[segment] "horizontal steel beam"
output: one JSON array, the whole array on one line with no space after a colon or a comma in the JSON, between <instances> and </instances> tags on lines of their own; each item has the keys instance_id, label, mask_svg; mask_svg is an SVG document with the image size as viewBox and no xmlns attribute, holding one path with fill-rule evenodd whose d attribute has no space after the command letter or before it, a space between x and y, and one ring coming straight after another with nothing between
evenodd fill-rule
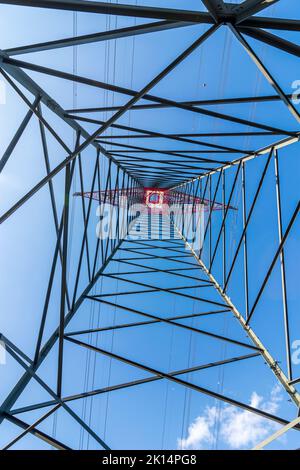
<instances>
[{"instance_id":1,"label":"horizontal steel beam","mask_svg":"<svg viewBox=\"0 0 300 470\"><path fill-rule=\"evenodd\" d=\"M104 14L109 15L125 16L137 18L147 18L171 20L182 21L188 21L196 23L203 23L212 24L213 22L210 14L203 12L175 9L130 5L96 1L76 0L1 0L0 4L17 5L27 7L36 7L40 8L73 11L88 13Z\"/></svg>"},{"instance_id":2,"label":"horizontal steel beam","mask_svg":"<svg viewBox=\"0 0 300 470\"><path fill-rule=\"evenodd\" d=\"M55 49L73 46L78 46L86 44L129 37L150 33L163 31L167 30L192 25L188 22L164 21L145 24L101 32L73 37L57 40L33 44L7 49L3 51L10 56L14 56L18 55Z\"/></svg>"},{"instance_id":3,"label":"horizontal steel beam","mask_svg":"<svg viewBox=\"0 0 300 470\"><path fill-rule=\"evenodd\" d=\"M229 137L252 136L259 136L274 135L278 135L278 133L265 131L249 132L236 132L204 133L184 133L168 134L164 134L165 136L170 137ZM101 140L108 139L139 139L160 137L159 135L155 136L156 135L142 134L114 134L110 135L101 136Z\"/></svg>"},{"instance_id":4,"label":"horizontal steel beam","mask_svg":"<svg viewBox=\"0 0 300 470\"><path fill-rule=\"evenodd\" d=\"M192 383L169 374L158 370L125 357L103 349L81 341L66 337L65 339L77 345L96 352L132 366L168 380L196 391L212 397L232 405L246 410L247 411L257 414L265 418L279 422L283 422L287 425L287 421L267 412L243 403L237 400Z\"/></svg>"},{"instance_id":5,"label":"horizontal steel beam","mask_svg":"<svg viewBox=\"0 0 300 470\"><path fill-rule=\"evenodd\" d=\"M229 104L243 103L266 102L279 101L280 97L277 95L266 95L262 96L229 98L214 99L204 100L182 101L178 103L191 106L211 106ZM90 113L99 112L116 111L121 108L121 105L116 105L114 106L93 107L87 108L82 108L66 110L66 112L70 114L79 113ZM160 104L155 103L151 104L139 104L132 107L131 110L138 110L155 109L168 108L173 107L169 104ZM289 98L291 98L292 94L285 95Z\"/></svg>"},{"instance_id":6,"label":"horizontal steel beam","mask_svg":"<svg viewBox=\"0 0 300 470\"><path fill-rule=\"evenodd\" d=\"M231 152L240 153L247 153L247 151L230 147L213 144L206 142L199 141L181 137L178 137L147 129L143 129L130 126L126 126L118 124L112 124L112 128L133 132L145 134L145 133L151 136L164 138L166 139L178 141L191 144L198 145L211 148L215 148ZM88 122L96 124L104 124L104 121L83 117L68 115L72 118L76 120ZM249 154L252 151L248 151Z\"/></svg>"},{"instance_id":7,"label":"horizontal steel beam","mask_svg":"<svg viewBox=\"0 0 300 470\"><path fill-rule=\"evenodd\" d=\"M244 0L243 2L237 5L233 8L232 12L236 17L236 23L238 23L263 10L274 4L278 2L280 0Z\"/></svg>"},{"instance_id":8,"label":"horizontal steel beam","mask_svg":"<svg viewBox=\"0 0 300 470\"><path fill-rule=\"evenodd\" d=\"M159 381L164 378L156 375L145 378L106 387L72 395L62 398L62 402L67 402L98 395L133 387L138 385L150 383L155 381ZM213 362L179 370L169 372L169 375L174 376L183 375L215 367L258 357L260 353L254 353L246 355L239 356L215 362ZM43 408L54 405L57 403L54 399L50 401L43 402L32 405L24 406L24 407L12 410L10 416L14 416L18 414Z\"/></svg>"},{"instance_id":9,"label":"horizontal steel beam","mask_svg":"<svg viewBox=\"0 0 300 470\"><path fill-rule=\"evenodd\" d=\"M252 345L224 336L220 335L204 330L197 328L171 320L167 318L159 317L155 315L131 308L100 299L96 298L96 296L87 296L88 299L100 302L109 305L118 309L127 311L131 313L143 316L150 318L155 321L164 323L184 329L222 341L228 342L234 344L238 346L244 347L258 351L258 348ZM122 278L118 277L113 277L114 279L123 280ZM187 288L190 288L188 285ZM196 286L191 286L192 287Z\"/></svg>"},{"instance_id":10,"label":"horizontal steel beam","mask_svg":"<svg viewBox=\"0 0 300 470\"><path fill-rule=\"evenodd\" d=\"M270 369L289 395L294 404L299 408L300 404L300 395L296 389L291 384L276 360L273 357L258 337L252 328L248 325L246 320L233 303L228 295L223 290L221 286L204 263L184 236L177 227L175 227L187 246L191 251L197 261L214 285L215 288L229 308L231 308L234 315L247 335L258 348L262 350L261 354Z\"/></svg>"},{"instance_id":11,"label":"horizontal steel beam","mask_svg":"<svg viewBox=\"0 0 300 470\"><path fill-rule=\"evenodd\" d=\"M34 71L70 81L84 84L98 88L104 89L129 96L136 97L140 92L126 88L76 75L28 62L10 58L3 56L3 64L6 64ZM215 112L207 109L185 105L175 101L153 95L147 92L141 97L145 100L167 105L199 114L247 126L249 126L273 132L273 131L278 132L283 135L291 135L290 132L263 124L246 120L233 116ZM203 36L206 38L215 31L211 27ZM122 108L118 111L120 112Z\"/></svg>"},{"instance_id":12,"label":"horizontal steel beam","mask_svg":"<svg viewBox=\"0 0 300 470\"><path fill-rule=\"evenodd\" d=\"M257 445L251 450L261 450L273 441L277 439L285 433L293 428L300 423L300 416L299 416L292 421L282 428L278 430L273 434Z\"/></svg>"},{"instance_id":13,"label":"horizontal steel beam","mask_svg":"<svg viewBox=\"0 0 300 470\"><path fill-rule=\"evenodd\" d=\"M118 153L127 152L136 153L134 152L143 153L158 153L158 154L175 156L184 157L184 156L193 160L193 156L188 154L189 150L168 150L148 148L136 146L114 142L113 145L116 147L120 147L130 149L128 150L117 150ZM248 152L240 149L235 149L218 145L211 144L203 142L199 142L199 146L208 146L209 148L214 147L213 153L219 153L220 150L222 154L223 153L252 153L250 149ZM220 163L219 160L214 160L201 157L202 161L207 161L210 163L214 162L216 163ZM199 154L203 153L207 153L210 151L204 150L200 150L190 151L190 153L194 153ZM102 141L102 139L97 139L96 141L106 145L109 143L106 141ZM227 163L230 164L230 160L223 163Z\"/></svg>"},{"instance_id":14,"label":"horizontal steel beam","mask_svg":"<svg viewBox=\"0 0 300 470\"><path fill-rule=\"evenodd\" d=\"M241 22L239 25L262 28L267 29L281 30L296 31L300 31L300 21L298 20L291 19L275 18L255 16Z\"/></svg>"}]
</instances>

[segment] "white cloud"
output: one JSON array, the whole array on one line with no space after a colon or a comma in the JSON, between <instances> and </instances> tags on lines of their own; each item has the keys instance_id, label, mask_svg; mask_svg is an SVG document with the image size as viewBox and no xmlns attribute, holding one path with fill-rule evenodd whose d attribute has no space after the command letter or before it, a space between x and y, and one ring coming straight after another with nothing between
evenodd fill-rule
<instances>
[{"instance_id":1,"label":"white cloud","mask_svg":"<svg viewBox=\"0 0 300 470\"><path fill-rule=\"evenodd\" d=\"M191 424L188 429L188 435L186 439L178 439L178 447L181 449L197 449L205 443L210 444L213 442L213 436L211 430L212 426L214 425L216 413L216 407L212 407L205 410L204 416L200 416L195 419Z\"/></svg>"},{"instance_id":2,"label":"white cloud","mask_svg":"<svg viewBox=\"0 0 300 470\"><path fill-rule=\"evenodd\" d=\"M15 175L5 173L7 174L0 173L0 186L1 190L14 190L20 188L20 183L19 178Z\"/></svg>"},{"instance_id":3,"label":"white cloud","mask_svg":"<svg viewBox=\"0 0 300 470\"><path fill-rule=\"evenodd\" d=\"M235 407L226 405L219 413L216 407L207 407L202 415L199 416L189 425L187 438L182 439L178 439L178 448L183 449L201 449L210 447L215 440L214 429L217 419L220 431L219 437L226 446L232 449L237 449L250 448L272 433L278 428L277 424L260 416ZM270 413L277 413L282 399L280 387L276 386L271 392L268 401L254 391L251 396L250 403L252 407L258 408Z\"/></svg>"}]
</instances>

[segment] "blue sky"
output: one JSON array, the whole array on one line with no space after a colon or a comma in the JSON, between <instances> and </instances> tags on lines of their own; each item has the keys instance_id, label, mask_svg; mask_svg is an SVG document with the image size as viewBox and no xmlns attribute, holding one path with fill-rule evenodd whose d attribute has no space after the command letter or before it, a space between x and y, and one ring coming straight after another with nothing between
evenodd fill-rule
<instances>
[{"instance_id":1,"label":"blue sky","mask_svg":"<svg viewBox=\"0 0 300 470\"><path fill-rule=\"evenodd\" d=\"M71 403L73 410L90 421L91 425L112 448L176 448L180 439L187 447L193 442L203 448L251 447L259 437L265 437L263 427L270 435L275 428L260 421L248 421L247 415L236 415L213 399L162 379L157 382L96 397L92 400ZM48 188L45 187L1 226L0 294L1 298L0 331L32 357L36 340L55 241L55 233ZM101 43L26 55L21 59L138 90L206 30L206 25L193 27ZM228 30L222 28L166 78L153 89L153 94L176 100L186 100L273 94L272 89ZM102 347L165 371L177 370L242 353L236 346L223 344L166 324L159 324L97 334L93 339ZM0 48L5 48L133 25L134 19L6 6L0 5ZM288 419L295 418L295 407L276 389L276 380L259 357L248 361L225 366L224 374L217 368L191 374L186 379L242 401L256 403ZM66 343L63 394L67 395L145 377L146 373ZM37 120L33 117L0 177L1 215L46 174ZM250 229L249 246L250 300L254 300L277 246L276 215L273 161L271 163ZM241 127L237 125L178 110L128 112L118 123L165 132L227 132ZM251 324L285 371L284 343L279 269L277 265ZM30 76L66 109L122 104L128 100L124 96L30 72ZM112 297L111 301L155 314L168 316L206 311L203 303L168 294L153 294ZM251 105L228 105L209 107L214 110L296 131L299 126L281 102ZM284 228L299 200L299 143L280 150L280 161ZM286 245L289 306L293 341L299 337L299 219ZM136 315L86 300L68 327L72 330L139 320ZM292 82L300 78L296 59L278 50L248 40L287 93L292 93ZM41 429L75 448L99 448L98 444L84 433L65 411L61 410L41 425ZM0 105L0 153L4 150L28 109L7 83L5 105ZM69 283L73 287L82 236L81 200L72 197L70 208L70 230ZM191 325L244 341L245 336L231 314L184 321ZM23 370L9 357L7 364L0 367L1 378L0 397L2 401L21 375ZM50 335L59 322L60 267L56 273L44 338ZM241 231L241 190L239 185L233 200L239 211L230 215L229 234L231 240L228 255L232 256ZM257 430L257 435L248 437L247 445L231 441L222 426L217 433L216 416L222 416L234 435L240 423ZM247 204L250 205L266 158L262 157L248 164ZM49 395L32 381L15 405L19 407L49 399ZM242 262L239 258L230 286L230 295L239 308L243 309ZM300 19L300 15L292 0L285 0L266 10L265 15ZM226 144L250 150L269 144L274 137L226 138ZM41 377L54 389L56 380L57 346L39 369ZM51 112L43 108L44 115L70 147L74 146L74 133ZM166 287L195 284L180 278L147 273L142 281ZM83 152L84 184L89 190L96 153L88 148ZM94 293L119 291L128 288L128 283L102 278L94 288ZM65 153L47 132L51 168L65 158ZM297 431L290 431L286 437L269 447L283 449L300 447ZM0 433L0 445L4 445L21 431L5 420ZM93 251L96 245L95 229L97 204L93 201L88 237ZM48 448L46 443L27 435L15 448ZM64 175L54 177L58 213L62 210ZM137 4L183 8L181 0L141 2ZM109 272L120 272L135 269L114 261L109 267ZM78 292L83 290L87 282L87 267L84 261ZM44 410L20 415L26 422L34 422ZM198 0L184 1L185 9L205 9ZM280 36L299 43L299 32L280 32ZM76 168L71 192L80 191L79 172ZM170 150L174 144L161 139L151 144ZM108 163L103 156L101 163L103 187ZM220 214L214 213L214 238L220 222ZM191 423L197 423L197 439L192 441ZM215 264L215 275L220 277L220 255ZM176 262L162 261L163 269L175 266ZM90 133L97 128L92 124L83 124ZM188 144L176 143L177 148L192 149ZM300 376L300 366L294 365L295 378ZM201 290L193 287L188 292L197 296ZM110 114L101 113L90 117L108 118ZM228 185L235 175L228 169ZM150 145L149 141L140 139L139 145ZM215 143L224 144L224 139L216 138ZM157 254L168 255L162 248ZM126 251L117 256L125 257Z\"/></svg>"}]
</instances>

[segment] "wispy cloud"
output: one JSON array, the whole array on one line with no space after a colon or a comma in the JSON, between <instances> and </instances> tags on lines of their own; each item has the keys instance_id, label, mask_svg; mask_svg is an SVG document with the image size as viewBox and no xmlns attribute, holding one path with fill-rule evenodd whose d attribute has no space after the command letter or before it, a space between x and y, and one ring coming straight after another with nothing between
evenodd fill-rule
<instances>
[{"instance_id":1,"label":"wispy cloud","mask_svg":"<svg viewBox=\"0 0 300 470\"><path fill-rule=\"evenodd\" d=\"M178 448L183 449L192 449L192 450L209 448L214 443L215 439L214 431L216 420L219 421L219 437L227 448L238 449L250 448L254 445L262 440L277 429L277 424L258 415L230 406L226 405L220 412L216 406L207 407L202 415L199 416L189 425L187 437L183 439L178 439ZM268 400L255 392L251 393L250 406L261 409L270 413L275 413L278 411L282 397L280 387L276 386L271 392Z\"/></svg>"}]
</instances>

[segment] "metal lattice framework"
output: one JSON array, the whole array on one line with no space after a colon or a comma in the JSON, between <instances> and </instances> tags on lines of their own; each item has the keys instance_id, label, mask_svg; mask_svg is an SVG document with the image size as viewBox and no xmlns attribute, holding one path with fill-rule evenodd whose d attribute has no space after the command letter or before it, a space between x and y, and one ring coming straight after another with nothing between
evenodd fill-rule
<instances>
[{"instance_id":1,"label":"metal lattice framework","mask_svg":"<svg viewBox=\"0 0 300 470\"><path fill-rule=\"evenodd\" d=\"M167 381L278 423L300 431L300 423L253 406L210 387L199 385L195 374L202 370L226 368L228 364L261 361L266 374L274 375L295 407L295 416L300 408L299 379L293 369L291 343L296 325L289 312L289 298L294 282L286 267L295 254L293 249L285 251L299 218L300 201L297 197L282 196L281 179L281 159L288 160L289 146L298 142L300 115L296 106L251 45L250 38L299 58L300 46L280 37L273 31L300 31L300 20L255 15L280 1L246 0L235 5L218 0L202 0L207 11L192 11L81 0L58 0L18 1L6 0L0 4L87 13L148 20L143 23L96 33L19 46L1 51L0 73L28 109L0 160L0 172L4 173L30 122L36 117L43 152L45 175L0 215L1 226L13 221L28 203L48 187L56 238L37 333L34 337L33 354L29 354L15 341L1 333L1 338L10 357L24 370L1 404L0 419L3 427L8 421L22 430L5 445L5 449L12 447L31 434L57 449L69 449L71 445L40 427L51 416L62 410L101 448L108 449L113 445L71 404L124 390L124 403L128 388L140 390L151 382ZM140 89L133 89L74 73L65 72L26 60L25 55L141 35L154 35L166 30L187 29L203 24L206 30ZM198 49L202 48L224 28L229 31L275 91L271 95L190 100L164 98L152 90ZM112 240L95 239L91 218L94 203L91 194L101 194L101 203L110 202L120 209L117 198L126 193L128 206L143 202L143 187L169 189L173 205L180 208L185 200L202 201L211 208L206 214L203 246L198 250L189 239L188 228L175 218L172 222L175 235L172 239L153 239L146 236L135 242L127 237L136 222L129 210L125 214L125 232L117 229L124 223L118 209L116 218L117 236ZM237 348L232 356L216 361L207 356L206 362L176 370L168 370L112 348L106 348L96 338L99 333L119 331L137 331L150 325L165 326ZM64 379L72 361L66 351L72 347L72 351L86 349L100 356L125 365L144 375L111 385L67 394ZM227 124L230 130L225 132L165 132L119 124L120 119L129 111L153 116L165 111L182 113ZM40 86L38 77L54 77L58 84L69 82L112 93L123 99L122 104L65 109ZM294 120L293 130L287 129L283 121L281 128L214 110L220 105L274 104L281 102ZM260 319L272 316L272 306L262 300L275 272L279 273L281 298L279 312L284 333L284 346L277 352L264 336L272 320L259 326ZM72 322L88 302L130 314L137 321L111 322L103 326L86 323L78 330ZM76 188L82 210L79 248L72 283L68 279L68 264L73 256L70 252L70 210L74 175L77 175ZM253 258L259 258L259 233L263 233L266 215L262 215L262 204L273 221L272 234L267 243L271 255L266 265L253 264ZM166 314L155 313L149 305L149 312L135 305L135 296L161 295ZM201 303L200 313L167 314L174 297ZM20 406L19 401L32 381L45 391L49 399ZM268 140L266 145L246 150L226 144L228 137L239 142L242 136ZM57 355L54 387L39 371L55 349ZM55 297L57 323L51 334L46 335L46 326L57 279L59 283L59 297ZM239 327L240 336L221 334L221 318L228 314ZM185 321L204 318L214 318L220 326L218 333ZM53 124L53 119L77 136L73 149L60 128ZM60 160L52 162L48 142L51 138L60 150ZM237 225L235 246L232 254L230 232L234 218ZM57 190L55 182L63 174L65 190ZM164 284L153 281L153 273L164 277ZM162 227L169 221L157 216ZM109 116L106 120L97 118L102 112ZM108 280L100 293L100 281ZM85 176L87 161L91 172ZM174 279L184 284L173 286ZM177 148L167 149L168 142ZM127 304L118 301L127 297ZM293 165L287 163L290 172Z\"/></svg>"}]
</instances>

